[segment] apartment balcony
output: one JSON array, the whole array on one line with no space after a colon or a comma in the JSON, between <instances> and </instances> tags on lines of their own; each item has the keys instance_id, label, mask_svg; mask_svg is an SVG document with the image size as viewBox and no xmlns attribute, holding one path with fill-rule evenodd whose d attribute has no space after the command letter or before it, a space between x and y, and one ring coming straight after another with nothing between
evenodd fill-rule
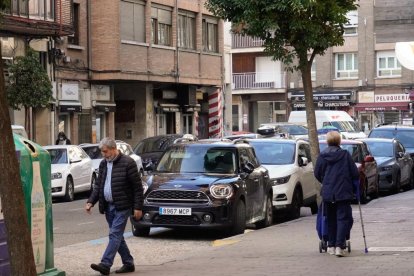
<instances>
[{"instance_id":1,"label":"apartment balcony","mask_svg":"<svg viewBox=\"0 0 414 276\"><path fill-rule=\"evenodd\" d=\"M235 49L255 48L259 47L263 47L263 40L260 39L255 37L245 36L238 34L232 34L232 48Z\"/></svg>"},{"instance_id":2,"label":"apartment balcony","mask_svg":"<svg viewBox=\"0 0 414 276\"><path fill-rule=\"evenodd\" d=\"M36 37L59 36L65 36L73 34L73 0L29 0L9 0L9 9L1 11L2 21L0 25L0 34L11 36L27 36Z\"/></svg>"},{"instance_id":3,"label":"apartment balcony","mask_svg":"<svg viewBox=\"0 0 414 276\"><path fill-rule=\"evenodd\" d=\"M233 81L233 90L258 89L286 89L286 73L279 73L279 74L272 72L254 72L252 73L236 73L232 75Z\"/></svg>"}]
</instances>

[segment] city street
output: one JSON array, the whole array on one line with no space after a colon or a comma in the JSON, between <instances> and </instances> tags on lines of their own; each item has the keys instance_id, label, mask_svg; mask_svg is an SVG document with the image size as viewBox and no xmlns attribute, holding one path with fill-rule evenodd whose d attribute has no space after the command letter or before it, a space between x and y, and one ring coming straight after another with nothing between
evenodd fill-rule
<instances>
[{"instance_id":1,"label":"city street","mask_svg":"<svg viewBox=\"0 0 414 276\"><path fill-rule=\"evenodd\" d=\"M414 275L414 267L411 261L414 254L414 207L412 203L414 199L414 190L380 198L362 206L366 235L369 253L365 255L358 205L353 205L354 226L351 235L351 254L343 259L319 253L318 244L319 242L315 228L315 217L310 214L309 208L302 208L302 216L297 220L276 224L271 227L257 231L250 229L244 234L220 240L214 233L205 233L196 231L174 231L155 228L149 238L136 238L127 230L125 236L136 261L136 275L229 275L233 274L244 275L281 275L320 275L323 271L325 275L405 275ZM71 203L74 222L76 217L83 218L66 230L73 229L73 239L65 238L61 229L62 222L60 218L53 227L58 228L55 237L55 266L70 275L99 275L89 268L90 263L99 261L107 241L104 217L96 214L89 217L81 209L85 201L81 199ZM58 211L59 207L67 203L54 203L55 217L59 214L63 217L71 209ZM118 256L113 267L114 270L122 265ZM93 240L85 241L89 236L96 236ZM86 225L87 221L94 222ZM83 230L92 232L87 234Z\"/></svg>"}]
</instances>

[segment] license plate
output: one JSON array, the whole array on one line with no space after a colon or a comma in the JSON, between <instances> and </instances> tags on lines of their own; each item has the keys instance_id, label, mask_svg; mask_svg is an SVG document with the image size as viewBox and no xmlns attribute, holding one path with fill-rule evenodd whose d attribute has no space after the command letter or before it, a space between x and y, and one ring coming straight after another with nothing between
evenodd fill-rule
<instances>
[{"instance_id":1,"label":"license plate","mask_svg":"<svg viewBox=\"0 0 414 276\"><path fill-rule=\"evenodd\" d=\"M191 214L191 208L183 208L165 207L160 207L159 210L159 214L162 215L169 215L186 216L190 216Z\"/></svg>"}]
</instances>

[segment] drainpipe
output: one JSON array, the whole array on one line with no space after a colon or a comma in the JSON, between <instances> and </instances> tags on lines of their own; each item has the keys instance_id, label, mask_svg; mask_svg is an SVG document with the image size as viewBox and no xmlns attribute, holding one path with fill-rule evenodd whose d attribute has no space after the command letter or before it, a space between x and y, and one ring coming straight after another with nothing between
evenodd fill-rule
<instances>
[{"instance_id":1,"label":"drainpipe","mask_svg":"<svg viewBox=\"0 0 414 276\"><path fill-rule=\"evenodd\" d=\"M179 82L179 78L180 74L179 73L179 55L178 38L179 33L178 30L178 0L175 0L175 4L176 22L176 49L175 53L176 57L176 62L175 75L176 83L178 86Z\"/></svg>"},{"instance_id":2,"label":"drainpipe","mask_svg":"<svg viewBox=\"0 0 414 276\"><path fill-rule=\"evenodd\" d=\"M91 38L91 0L87 0L87 38L88 36L87 43L87 54L88 72L88 78L89 82L90 82L92 78L91 63L92 65L91 50L92 43Z\"/></svg>"}]
</instances>

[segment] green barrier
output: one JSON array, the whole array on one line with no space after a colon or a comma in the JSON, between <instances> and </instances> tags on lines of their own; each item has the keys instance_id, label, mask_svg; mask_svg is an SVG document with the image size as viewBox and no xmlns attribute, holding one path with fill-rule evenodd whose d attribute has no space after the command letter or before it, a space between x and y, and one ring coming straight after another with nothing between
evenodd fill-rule
<instances>
[{"instance_id":1,"label":"green barrier","mask_svg":"<svg viewBox=\"0 0 414 276\"><path fill-rule=\"evenodd\" d=\"M20 165L20 172L24 195L26 209L30 227L33 250L37 275L63 276L67 273L54 268L53 224L51 190L51 163L49 153L40 146L31 141L26 139L21 136L14 134L14 141Z\"/></svg>"}]
</instances>

